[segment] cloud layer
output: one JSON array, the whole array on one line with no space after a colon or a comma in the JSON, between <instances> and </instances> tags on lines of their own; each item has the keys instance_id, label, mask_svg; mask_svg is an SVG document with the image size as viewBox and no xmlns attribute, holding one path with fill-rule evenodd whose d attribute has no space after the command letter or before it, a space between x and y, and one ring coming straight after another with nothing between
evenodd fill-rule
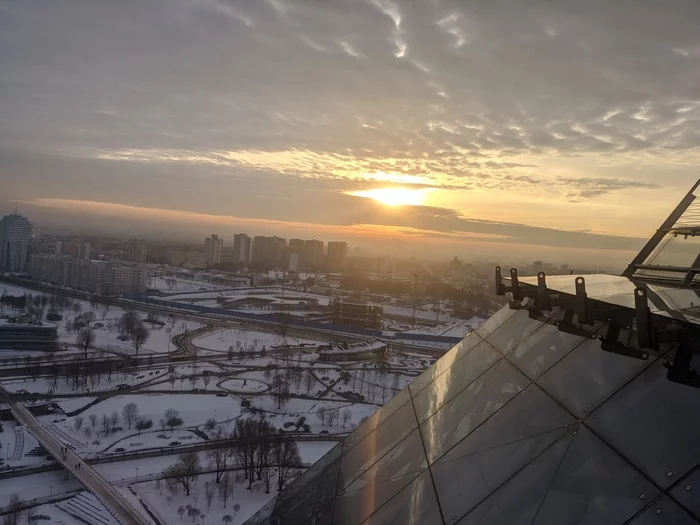
<instances>
[{"instance_id":1,"label":"cloud layer","mask_svg":"<svg viewBox=\"0 0 700 525\"><path fill-rule=\"evenodd\" d=\"M68 198L227 214L238 216L317 224L341 224L345 217L341 202L359 214L368 212L361 199L345 200L349 192L384 187L431 188L429 207L389 220L390 213L369 213L367 222L450 233L458 220L463 230L480 234L483 224L507 222L552 230L596 230L643 237L693 181L700 152L700 6L694 1L602 1L493 0L488 2L359 0L268 0L264 1L198 0L16 2L0 0L0 144L0 175L8 184L7 199ZM301 204L317 203L315 219ZM522 242L539 242L531 231Z\"/></svg>"}]
</instances>

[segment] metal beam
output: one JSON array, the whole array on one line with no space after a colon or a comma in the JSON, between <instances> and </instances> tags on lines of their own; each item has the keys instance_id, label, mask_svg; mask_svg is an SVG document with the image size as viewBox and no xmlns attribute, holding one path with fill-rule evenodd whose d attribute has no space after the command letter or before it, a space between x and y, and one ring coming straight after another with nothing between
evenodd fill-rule
<instances>
[{"instance_id":1,"label":"metal beam","mask_svg":"<svg viewBox=\"0 0 700 525\"><path fill-rule=\"evenodd\" d=\"M636 270L636 266L643 264L644 262L654 250L674 225L696 198L693 193L700 184L699 178L689 191L650 239L628 266L626 270L621 275L629 278L633 276Z\"/></svg>"}]
</instances>

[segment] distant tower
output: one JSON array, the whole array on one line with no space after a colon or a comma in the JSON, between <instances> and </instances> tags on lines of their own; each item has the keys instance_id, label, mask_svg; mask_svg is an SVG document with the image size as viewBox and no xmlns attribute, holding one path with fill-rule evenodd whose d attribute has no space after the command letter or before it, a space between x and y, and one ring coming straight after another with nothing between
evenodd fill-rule
<instances>
[{"instance_id":1,"label":"distant tower","mask_svg":"<svg viewBox=\"0 0 700 525\"><path fill-rule=\"evenodd\" d=\"M27 255L32 233L32 226L27 218L15 213L4 217L0 221L0 270L4 272L20 272L25 270L27 262Z\"/></svg>"},{"instance_id":2,"label":"distant tower","mask_svg":"<svg viewBox=\"0 0 700 525\"><path fill-rule=\"evenodd\" d=\"M214 234L210 237L205 239L205 265L210 266L220 264L222 259L223 239L220 239L217 234Z\"/></svg>"}]
</instances>

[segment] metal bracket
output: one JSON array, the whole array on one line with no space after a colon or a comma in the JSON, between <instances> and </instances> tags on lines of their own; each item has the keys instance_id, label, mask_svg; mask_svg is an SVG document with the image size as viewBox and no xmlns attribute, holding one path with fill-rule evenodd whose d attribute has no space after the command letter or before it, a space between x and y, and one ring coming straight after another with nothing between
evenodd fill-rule
<instances>
[{"instance_id":1,"label":"metal bracket","mask_svg":"<svg viewBox=\"0 0 700 525\"><path fill-rule=\"evenodd\" d=\"M501 296L505 295L506 291L504 284L503 284L501 267L496 265L495 272L495 291L496 295Z\"/></svg>"},{"instance_id":2,"label":"metal bracket","mask_svg":"<svg viewBox=\"0 0 700 525\"><path fill-rule=\"evenodd\" d=\"M635 302L635 310L637 339L638 345L642 348L653 348L653 342L650 310L648 306L647 291L645 288L637 287L634 292Z\"/></svg>"},{"instance_id":3,"label":"metal bracket","mask_svg":"<svg viewBox=\"0 0 700 525\"><path fill-rule=\"evenodd\" d=\"M585 279L579 276L575 280L576 299L575 300L574 307L580 324L591 325L592 323L589 316L588 309L588 303L585 285Z\"/></svg>"},{"instance_id":4,"label":"metal bracket","mask_svg":"<svg viewBox=\"0 0 700 525\"><path fill-rule=\"evenodd\" d=\"M544 272L539 272L537 275L538 282L537 293L537 305L540 310L551 310L551 301L547 290L546 283L546 277Z\"/></svg>"},{"instance_id":5,"label":"metal bracket","mask_svg":"<svg viewBox=\"0 0 700 525\"><path fill-rule=\"evenodd\" d=\"M692 359L694 353L698 346L698 337L683 330L680 334L680 345L676 352L673 363L665 365L668 370L667 379L674 382L698 388L700 388L700 375L696 371L691 369Z\"/></svg>"},{"instance_id":6,"label":"metal bracket","mask_svg":"<svg viewBox=\"0 0 700 525\"><path fill-rule=\"evenodd\" d=\"M588 330L575 325L573 322L575 312L568 309L564 311L564 314L558 326L559 331L573 335L589 338L592 336L592 332Z\"/></svg>"},{"instance_id":7,"label":"metal bracket","mask_svg":"<svg viewBox=\"0 0 700 525\"><path fill-rule=\"evenodd\" d=\"M518 273L516 268L511 268L510 272L511 278L511 290L514 300L517 301L521 300L523 297L520 288L518 277Z\"/></svg>"},{"instance_id":8,"label":"metal bracket","mask_svg":"<svg viewBox=\"0 0 700 525\"><path fill-rule=\"evenodd\" d=\"M647 360L649 357L649 353L630 346L629 342L623 343L619 341L621 330L619 326L612 324L608 328L607 332L601 343L601 349L608 352L642 360Z\"/></svg>"}]
</instances>

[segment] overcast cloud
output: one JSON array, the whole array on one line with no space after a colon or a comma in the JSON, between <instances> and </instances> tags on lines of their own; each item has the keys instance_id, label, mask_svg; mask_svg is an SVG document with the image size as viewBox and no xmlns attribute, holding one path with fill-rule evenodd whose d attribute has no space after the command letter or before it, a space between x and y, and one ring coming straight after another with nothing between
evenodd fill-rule
<instances>
[{"instance_id":1,"label":"overcast cloud","mask_svg":"<svg viewBox=\"0 0 700 525\"><path fill-rule=\"evenodd\" d=\"M597 233L628 237L633 250L696 178L700 138L700 4L696 1L403 0L199 0L45 1L0 1L0 174L4 209L21 199L29 215L35 198L62 198L313 224L381 224L447 233L460 231L492 234L513 242L568 246L576 236L549 234L552 230L567 230L604 249L612 244ZM427 190L426 208L402 214L348 194L362 189L398 187Z\"/></svg>"}]
</instances>

